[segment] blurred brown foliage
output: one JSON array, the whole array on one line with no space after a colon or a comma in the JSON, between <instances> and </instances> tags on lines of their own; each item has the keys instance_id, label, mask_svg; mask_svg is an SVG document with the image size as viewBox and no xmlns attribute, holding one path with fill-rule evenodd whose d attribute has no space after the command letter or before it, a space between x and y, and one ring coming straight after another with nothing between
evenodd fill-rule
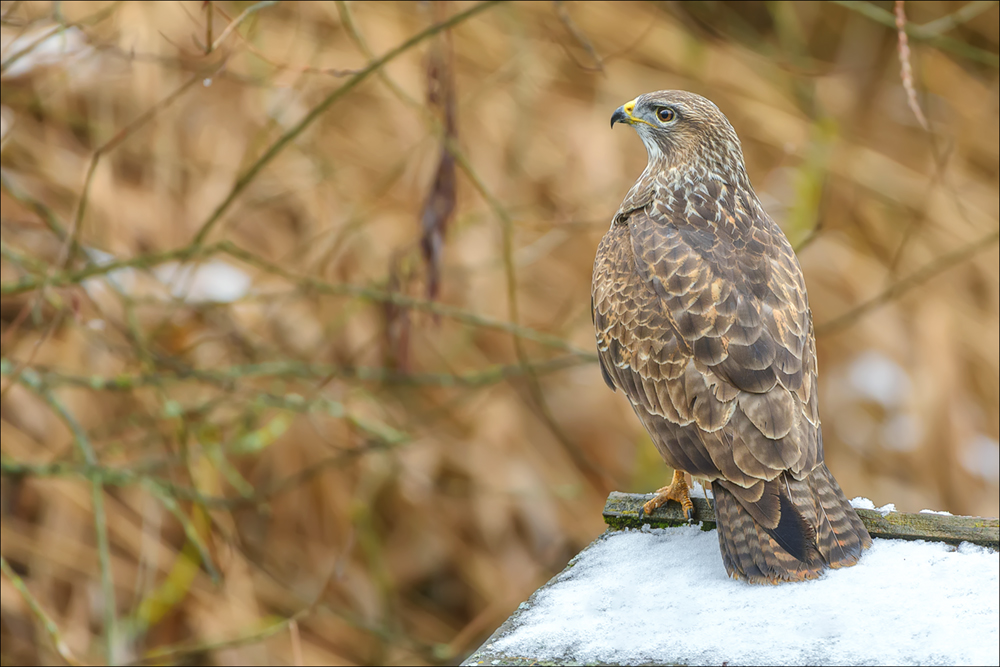
<instances>
[{"instance_id":1,"label":"blurred brown foliage","mask_svg":"<svg viewBox=\"0 0 1000 667\"><path fill-rule=\"evenodd\" d=\"M998 255L998 4L906 3L911 96L905 87L891 3L512 3L482 7L469 3L4 3L2 12L2 487L1 662L369 663L456 662L473 650L519 603L602 531L601 508L609 490L650 491L668 475L624 399L608 391L595 364L588 291L595 248L625 192L645 165L645 151L631 131L607 129L612 110L640 93L663 88L691 89L716 101L741 135L751 177L763 202L799 250L817 326L827 461L847 493L908 509L997 516L1000 341ZM386 63L375 60L424 34Z\"/></svg>"}]
</instances>

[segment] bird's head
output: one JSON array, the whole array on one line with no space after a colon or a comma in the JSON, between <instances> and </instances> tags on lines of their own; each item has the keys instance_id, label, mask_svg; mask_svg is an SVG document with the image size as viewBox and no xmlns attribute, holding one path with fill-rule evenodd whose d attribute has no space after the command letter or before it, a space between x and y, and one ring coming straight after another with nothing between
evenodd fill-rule
<instances>
[{"instance_id":1,"label":"bird's head","mask_svg":"<svg viewBox=\"0 0 1000 667\"><path fill-rule=\"evenodd\" d=\"M722 177L745 174L742 151L739 140L731 124L715 104L703 97L686 91L667 90L643 94L615 110L611 119L611 127L620 122L630 125L637 131L647 150L650 164L657 164L667 169L688 165L698 165Z\"/></svg>"}]
</instances>

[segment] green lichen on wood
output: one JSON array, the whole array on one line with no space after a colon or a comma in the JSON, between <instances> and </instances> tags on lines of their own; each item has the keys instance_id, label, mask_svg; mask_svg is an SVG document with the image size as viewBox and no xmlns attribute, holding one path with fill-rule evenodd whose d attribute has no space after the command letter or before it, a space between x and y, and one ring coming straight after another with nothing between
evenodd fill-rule
<instances>
[{"instance_id":1,"label":"green lichen on wood","mask_svg":"<svg viewBox=\"0 0 1000 667\"><path fill-rule=\"evenodd\" d=\"M644 524L654 528L676 527L690 524L680 504L674 501L669 501L649 514L643 515L640 519L640 511L643 505L653 495L627 494L613 491L608 497L603 514L606 525L613 530L632 528L641 528ZM703 530L714 529L716 524L714 512L709 502L703 498L691 498L695 512L695 521L700 522Z\"/></svg>"}]
</instances>

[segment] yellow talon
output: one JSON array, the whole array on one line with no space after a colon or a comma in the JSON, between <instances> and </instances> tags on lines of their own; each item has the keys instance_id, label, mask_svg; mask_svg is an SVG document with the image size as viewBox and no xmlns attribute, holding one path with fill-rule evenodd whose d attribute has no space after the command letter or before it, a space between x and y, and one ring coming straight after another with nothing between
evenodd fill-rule
<instances>
[{"instance_id":1,"label":"yellow talon","mask_svg":"<svg viewBox=\"0 0 1000 667\"><path fill-rule=\"evenodd\" d=\"M680 503L689 521L694 521L694 510L689 494L689 488L682 471L675 470L670 485L658 489L654 497L643 505L643 514L648 515L668 501L673 500Z\"/></svg>"}]
</instances>

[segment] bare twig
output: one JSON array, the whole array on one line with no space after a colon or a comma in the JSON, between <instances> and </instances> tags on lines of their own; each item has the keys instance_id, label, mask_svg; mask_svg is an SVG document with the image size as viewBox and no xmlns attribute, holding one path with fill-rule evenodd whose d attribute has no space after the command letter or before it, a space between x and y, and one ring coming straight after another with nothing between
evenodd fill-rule
<instances>
[{"instance_id":1,"label":"bare twig","mask_svg":"<svg viewBox=\"0 0 1000 667\"><path fill-rule=\"evenodd\" d=\"M906 277L894 283L878 294L847 312L831 320L816 326L816 335L832 335L849 327L866 314L893 300L937 275L969 259L980 252L989 249L1000 240L1000 230L995 230L979 239L938 258Z\"/></svg>"},{"instance_id":2,"label":"bare twig","mask_svg":"<svg viewBox=\"0 0 1000 667\"><path fill-rule=\"evenodd\" d=\"M1000 68L1000 56L958 40L942 36L936 31L929 31L920 26L908 24L905 27L906 34L915 39L926 42L934 47L996 68ZM856 12L874 21L891 28L896 28L896 21L893 13L879 7L872 3L861 0L832 0L837 4Z\"/></svg>"},{"instance_id":3,"label":"bare twig","mask_svg":"<svg viewBox=\"0 0 1000 667\"><path fill-rule=\"evenodd\" d=\"M929 125L918 102L913 80L909 43L906 28L907 21L905 13L904 0L895 0L895 20L898 33L898 51L901 64L901 74L902 82L907 94L908 104L922 127L925 131L929 131Z\"/></svg>"},{"instance_id":4,"label":"bare twig","mask_svg":"<svg viewBox=\"0 0 1000 667\"><path fill-rule=\"evenodd\" d=\"M522 326L512 321L503 321L476 314L466 310L436 302L354 285L329 283L312 278L296 275L280 266L268 262L228 242L224 242L217 245L220 251L276 275L290 279L306 289L322 293L356 297L378 303L393 303L399 306L420 310L451 319L473 326L488 328L508 333L515 337L533 341L554 348L585 356L591 354L577 348L561 338Z\"/></svg>"},{"instance_id":5,"label":"bare twig","mask_svg":"<svg viewBox=\"0 0 1000 667\"><path fill-rule=\"evenodd\" d=\"M208 0L203 4L206 11L206 37L204 47L207 55L211 53L213 47L214 7L214 3L210 0Z\"/></svg>"},{"instance_id":6,"label":"bare twig","mask_svg":"<svg viewBox=\"0 0 1000 667\"><path fill-rule=\"evenodd\" d=\"M276 362L239 365L208 370L166 370L154 373L118 374L111 376L69 374L38 367L27 369L39 376L41 382L50 387L71 386L106 392L130 392L143 387L162 386L185 381L202 382L228 388L235 382L255 379L310 380L334 378L401 386L483 387L521 376L530 371L542 375L596 362L596 354L586 353L562 356L544 361L521 364L498 364L485 369L454 373L406 373L378 367L348 366L336 366L298 362ZM0 375L11 378L14 367L8 358L0 361Z\"/></svg>"},{"instance_id":7,"label":"bare twig","mask_svg":"<svg viewBox=\"0 0 1000 667\"><path fill-rule=\"evenodd\" d=\"M286 631L291 623L306 617L312 609L305 609L288 618L255 631L230 639L211 642L186 642L150 651L140 659L131 664L137 665L154 664L162 664L174 662L186 662L180 659L191 655L207 653L261 642L267 638Z\"/></svg>"},{"instance_id":8,"label":"bare twig","mask_svg":"<svg viewBox=\"0 0 1000 667\"><path fill-rule=\"evenodd\" d=\"M84 664L74 656L66 644L58 627L51 617L47 614L39 602L29 590L22 579L10 566L6 558L0 555L0 570L11 582L14 587L22 597L34 615L43 626L59 655L70 665L80 665Z\"/></svg>"},{"instance_id":9,"label":"bare twig","mask_svg":"<svg viewBox=\"0 0 1000 667\"><path fill-rule=\"evenodd\" d=\"M987 11L998 4L997 0L981 0L969 2L955 11L940 18L922 25L920 29L928 35L940 34L947 32Z\"/></svg>"},{"instance_id":10,"label":"bare twig","mask_svg":"<svg viewBox=\"0 0 1000 667\"><path fill-rule=\"evenodd\" d=\"M33 41L20 50L16 52L4 61L0 62L0 73L4 72L19 60L29 54L50 37L66 29L65 26L57 24L51 27L49 30L44 32Z\"/></svg>"},{"instance_id":11,"label":"bare twig","mask_svg":"<svg viewBox=\"0 0 1000 667\"><path fill-rule=\"evenodd\" d=\"M46 285L50 287L61 287L79 284L88 279L107 275L123 269L133 268L148 269L169 261L178 261L210 256L221 252L225 244L221 243L197 248L188 246L163 252L140 255L129 259L99 264L92 264L82 269L54 274L47 279L34 276L26 276L14 281L0 283L0 296L9 297L39 289Z\"/></svg>"},{"instance_id":12,"label":"bare twig","mask_svg":"<svg viewBox=\"0 0 1000 667\"><path fill-rule=\"evenodd\" d=\"M479 176L455 139L447 135L446 128L432 115L426 114L438 133L443 137L444 146L501 223L502 236L502 255L508 300L509 323L504 323L511 331L520 330L516 270L513 258L513 219L507 210ZM593 481L612 489L615 484L602 469L591 462L589 458L565 433L552 414L537 377L532 370L522 343L523 335L513 334L513 344L519 364L525 368L529 392L538 415L580 469ZM356 28L346 3L340 2L337 7L350 33L364 54L370 57L370 52L364 39ZM401 100L415 107L419 107L418 103L404 93L383 72L382 77Z\"/></svg>"},{"instance_id":13,"label":"bare twig","mask_svg":"<svg viewBox=\"0 0 1000 667\"><path fill-rule=\"evenodd\" d=\"M576 64L583 69L594 71L604 72L603 60L587 36L578 27L572 20L562 0L555 0L553 3L556 14L567 30L586 52L595 63L594 67L587 67L579 63Z\"/></svg>"},{"instance_id":14,"label":"bare twig","mask_svg":"<svg viewBox=\"0 0 1000 667\"><path fill-rule=\"evenodd\" d=\"M292 652L292 664L299 667L304 664L302 648L297 619L292 618L288 624L289 633Z\"/></svg>"},{"instance_id":15,"label":"bare twig","mask_svg":"<svg viewBox=\"0 0 1000 667\"><path fill-rule=\"evenodd\" d=\"M88 201L88 197L92 180L101 157L115 149L135 132L162 111L167 108L194 85L211 76L225 65L224 60L196 73L177 89L155 104L120 130L110 139L94 151L86 173L79 203L64 246L56 263L57 267L64 268L69 256L68 250L74 246L82 228L82 223Z\"/></svg>"},{"instance_id":16,"label":"bare twig","mask_svg":"<svg viewBox=\"0 0 1000 667\"><path fill-rule=\"evenodd\" d=\"M153 253L102 265L93 265L78 271L56 274L48 281L54 286L77 284L88 278L104 275L125 268L148 268L173 260L184 261L224 253L274 275L285 278L298 284L301 288L327 294L353 297L377 303L392 303L398 306L424 311L470 325L501 331L585 358L597 358L592 353L578 349L561 338L509 322L497 320L446 304L356 285L331 283L295 274L280 266L271 263L226 241L201 247L188 246L160 253ZM40 288L42 281L29 275L0 285L0 295L7 297Z\"/></svg>"},{"instance_id":17,"label":"bare twig","mask_svg":"<svg viewBox=\"0 0 1000 667\"><path fill-rule=\"evenodd\" d=\"M441 31L452 27L497 4L500 0L487 0L452 16L446 21L433 25L417 34L362 69L339 88L331 93L305 115L302 120L286 132L266 150L264 154L249 167L237 180L226 197L200 227L192 242L196 246L202 244L216 224L232 203L256 177L264 167L330 107L373 73L418 44Z\"/></svg>"},{"instance_id":18,"label":"bare twig","mask_svg":"<svg viewBox=\"0 0 1000 667\"><path fill-rule=\"evenodd\" d=\"M210 51L217 49L234 30L245 20L255 13L263 9L273 6L277 4L277 0L263 0L252 5L243 10L234 20L230 22L219 36L214 42L209 42L211 45ZM211 13L208 20L211 24ZM209 40L211 37L211 33L209 33Z\"/></svg>"},{"instance_id":19,"label":"bare twig","mask_svg":"<svg viewBox=\"0 0 1000 667\"><path fill-rule=\"evenodd\" d=\"M109 545L106 515L104 507L103 486L100 476L96 475L90 478L91 486L91 498L101 579L104 615L104 633L106 658L109 664L116 663L117 622L116 603ZM69 429L76 445L88 466L96 469L99 465L98 460L85 431L69 410L65 406L48 388L38 382L33 374L21 373L20 382L29 388L44 400Z\"/></svg>"},{"instance_id":20,"label":"bare twig","mask_svg":"<svg viewBox=\"0 0 1000 667\"><path fill-rule=\"evenodd\" d=\"M16 200L24 204L36 214L50 231L59 239L64 241L69 238L64 224L56 214L43 202L24 191L10 176L5 170L0 170L0 185ZM74 253L80 253L75 241L71 241Z\"/></svg>"}]
</instances>

